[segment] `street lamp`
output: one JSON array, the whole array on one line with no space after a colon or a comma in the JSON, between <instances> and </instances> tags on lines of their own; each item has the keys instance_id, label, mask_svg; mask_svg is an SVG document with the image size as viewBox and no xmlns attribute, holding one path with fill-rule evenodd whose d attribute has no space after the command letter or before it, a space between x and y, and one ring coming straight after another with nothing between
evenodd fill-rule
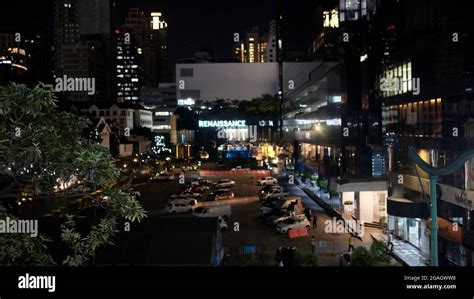
<instances>
[{"instance_id":1,"label":"street lamp","mask_svg":"<svg viewBox=\"0 0 474 299\"><path fill-rule=\"evenodd\" d=\"M418 166L429 175L430 187L430 204L431 206L430 213L432 221L431 222L431 266L439 266L438 261L438 238L437 207L436 182L439 175L446 175L454 172L461 168L470 158L474 156L474 149L471 149L464 152L454 161L450 164L439 168L433 167L426 163L418 154L414 147L410 146L408 149L408 153L410 157L415 163Z\"/></svg>"}]
</instances>

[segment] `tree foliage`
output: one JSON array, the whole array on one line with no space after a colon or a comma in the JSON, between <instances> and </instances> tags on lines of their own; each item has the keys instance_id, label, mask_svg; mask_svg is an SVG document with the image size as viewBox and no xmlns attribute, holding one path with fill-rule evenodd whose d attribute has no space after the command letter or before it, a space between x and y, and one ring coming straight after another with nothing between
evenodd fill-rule
<instances>
[{"instance_id":1,"label":"tree foliage","mask_svg":"<svg viewBox=\"0 0 474 299\"><path fill-rule=\"evenodd\" d=\"M106 212L105 216L93 225L88 236L81 236L76 230L73 216L69 216L67 221L62 227L62 239L72 252L63 263L70 265L81 265L87 262L98 247L111 244L111 240L115 233L118 219L123 218L132 221L139 221L146 217L146 212L132 196L121 191L116 185L120 173L107 149L100 146L97 140L90 139L89 122L87 118L68 112L57 110L56 97L53 88L40 83L31 89L18 83L0 87L0 187L0 205L8 206L9 201L18 199L23 192L28 191L34 199L40 197L47 198L58 197L81 196ZM9 241L10 236L2 233L0 243L8 254L0 255L0 264L28 265L33 264L43 265L53 258L46 256L27 259L28 253L44 253L44 239L31 240L22 236L18 239L19 245ZM18 255L12 255L12 251L24 249ZM11 210L7 216L15 211Z\"/></svg>"},{"instance_id":2,"label":"tree foliage","mask_svg":"<svg viewBox=\"0 0 474 299\"><path fill-rule=\"evenodd\" d=\"M41 234L36 237L34 237L28 234L7 234L5 233L0 235L0 266L46 266L54 264L53 258L46 253L46 244L51 241L49 240ZM0 209L0 219L5 219L8 217L13 220L17 219L13 215L9 215L4 209Z\"/></svg>"},{"instance_id":3,"label":"tree foliage","mask_svg":"<svg viewBox=\"0 0 474 299\"><path fill-rule=\"evenodd\" d=\"M261 97L252 99L251 101L244 101L240 103L239 110L244 113L247 114L260 116L265 115L276 115L278 111L278 102L276 97L268 94L261 95Z\"/></svg>"},{"instance_id":4,"label":"tree foliage","mask_svg":"<svg viewBox=\"0 0 474 299\"><path fill-rule=\"evenodd\" d=\"M390 257L386 253L386 245L382 242L375 240L371 245L370 249L363 247L357 247L354 251L351 258L351 266L386 266L390 265Z\"/></svg>"},{"instance_id":5,"label":"tree foliage","mask_svg":"<svg viewBox=\"0 0 474 299\"><path fill-rule=\"evenodd\" d=\"M300 251L296 251L295 254L295 258L297 266L312 267L320 266L319 265L319 260L317 256L315 254L311 253L304 253Z\"/></svg>"}]
</instances>

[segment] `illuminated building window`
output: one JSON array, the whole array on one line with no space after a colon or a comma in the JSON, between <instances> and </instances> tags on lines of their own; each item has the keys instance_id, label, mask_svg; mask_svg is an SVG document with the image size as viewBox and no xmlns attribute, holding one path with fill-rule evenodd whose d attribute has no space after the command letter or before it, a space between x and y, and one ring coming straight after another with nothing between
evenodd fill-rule
<instances>
[{"instance_id":1,"label":"illuminated building window","mask_svg":"<svg viewBox=\"0 0 474 299\"><path fill-rule=\"evenodd\" d=\"M323 27L330 28L338 28L339 26L339 15L337 9L333 9L335 10L328 11L324 11L323 14Z\"/></svg>"}]
</instances>

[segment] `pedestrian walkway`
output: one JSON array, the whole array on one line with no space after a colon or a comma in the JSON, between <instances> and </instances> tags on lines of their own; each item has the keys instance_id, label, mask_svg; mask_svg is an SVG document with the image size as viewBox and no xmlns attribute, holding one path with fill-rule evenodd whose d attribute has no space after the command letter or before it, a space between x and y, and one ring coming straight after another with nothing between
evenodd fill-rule
<instances>
[{"instance_id":1,"label":"pedestrian walkway","mask_svg":"<svg viewBox=\"0 0 474 299\"><path fill-rule=\"evenodd\" d=\"M322 192L319 187L312 184L308 179L304 182L299 176L295 178L299 183L300 187L304 187L307 188L322 200L333 208L336 209L340 209L341 207L341 201L339 197L337 196L332 196L328 197L326 193Z\"/></svg>"},{"instance_id":2,"label":"pedestrian walkway","mask_svg":"<svg viewBox=\"0 0 474 299\"><path fill-rule=\"evenodd\" d=\"M423 256L420 250L414 246L402 240L398 239L394 239L393 242L394 246L393 247L393 251L391 252L392 256L407 266L416 267L423 267L429 265L429 260L427 257ZM376 240L387 242L387 236L382 233L374 233L370 235Z\"/></svg>"}]
</instances>

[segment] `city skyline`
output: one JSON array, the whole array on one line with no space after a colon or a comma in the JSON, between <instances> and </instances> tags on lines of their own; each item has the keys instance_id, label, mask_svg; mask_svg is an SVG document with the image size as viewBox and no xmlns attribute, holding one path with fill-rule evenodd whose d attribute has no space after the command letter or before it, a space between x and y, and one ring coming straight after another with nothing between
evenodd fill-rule
<instances>
[{"instance_id":1,"label":"city skyline","mask_svg":"<svg viewBox=\"0 0 474 299\"><path fill-rule=\"evenodd\" d=\"M175 291L173 283L179 284L179 291L221 296L227 285L246 294L252 284L262 286L266 294L279 292L286 286L296 297L299 286L315 295L326 289L349 295L362 291L380 296L379 292L425 296L435 290L453 298L462 290L473 289L470 276L474 262L474 26L468 3L462 0L397 0L243 1L50 0L25 4L7 2L0 13L0 265L38 267L34 271L10 273L18 268L0 267L6 284L17 281L10 289L23 293L44 281L39 291L61 294L77 286L76 293L96 290L83 287L117 279L107 271L120 273L120 291L134 288L137 280ZM164 286L156 277L163 268L170 272ZM80 282L61 273L58 268L80 275ZM174 272L184 275L186 279L170 280ZM277 266L291 269L284 276ZM206 272L220 277L210 279ZM239 279L226 275L235 272Z\"/></svg>"}]
</instances>

